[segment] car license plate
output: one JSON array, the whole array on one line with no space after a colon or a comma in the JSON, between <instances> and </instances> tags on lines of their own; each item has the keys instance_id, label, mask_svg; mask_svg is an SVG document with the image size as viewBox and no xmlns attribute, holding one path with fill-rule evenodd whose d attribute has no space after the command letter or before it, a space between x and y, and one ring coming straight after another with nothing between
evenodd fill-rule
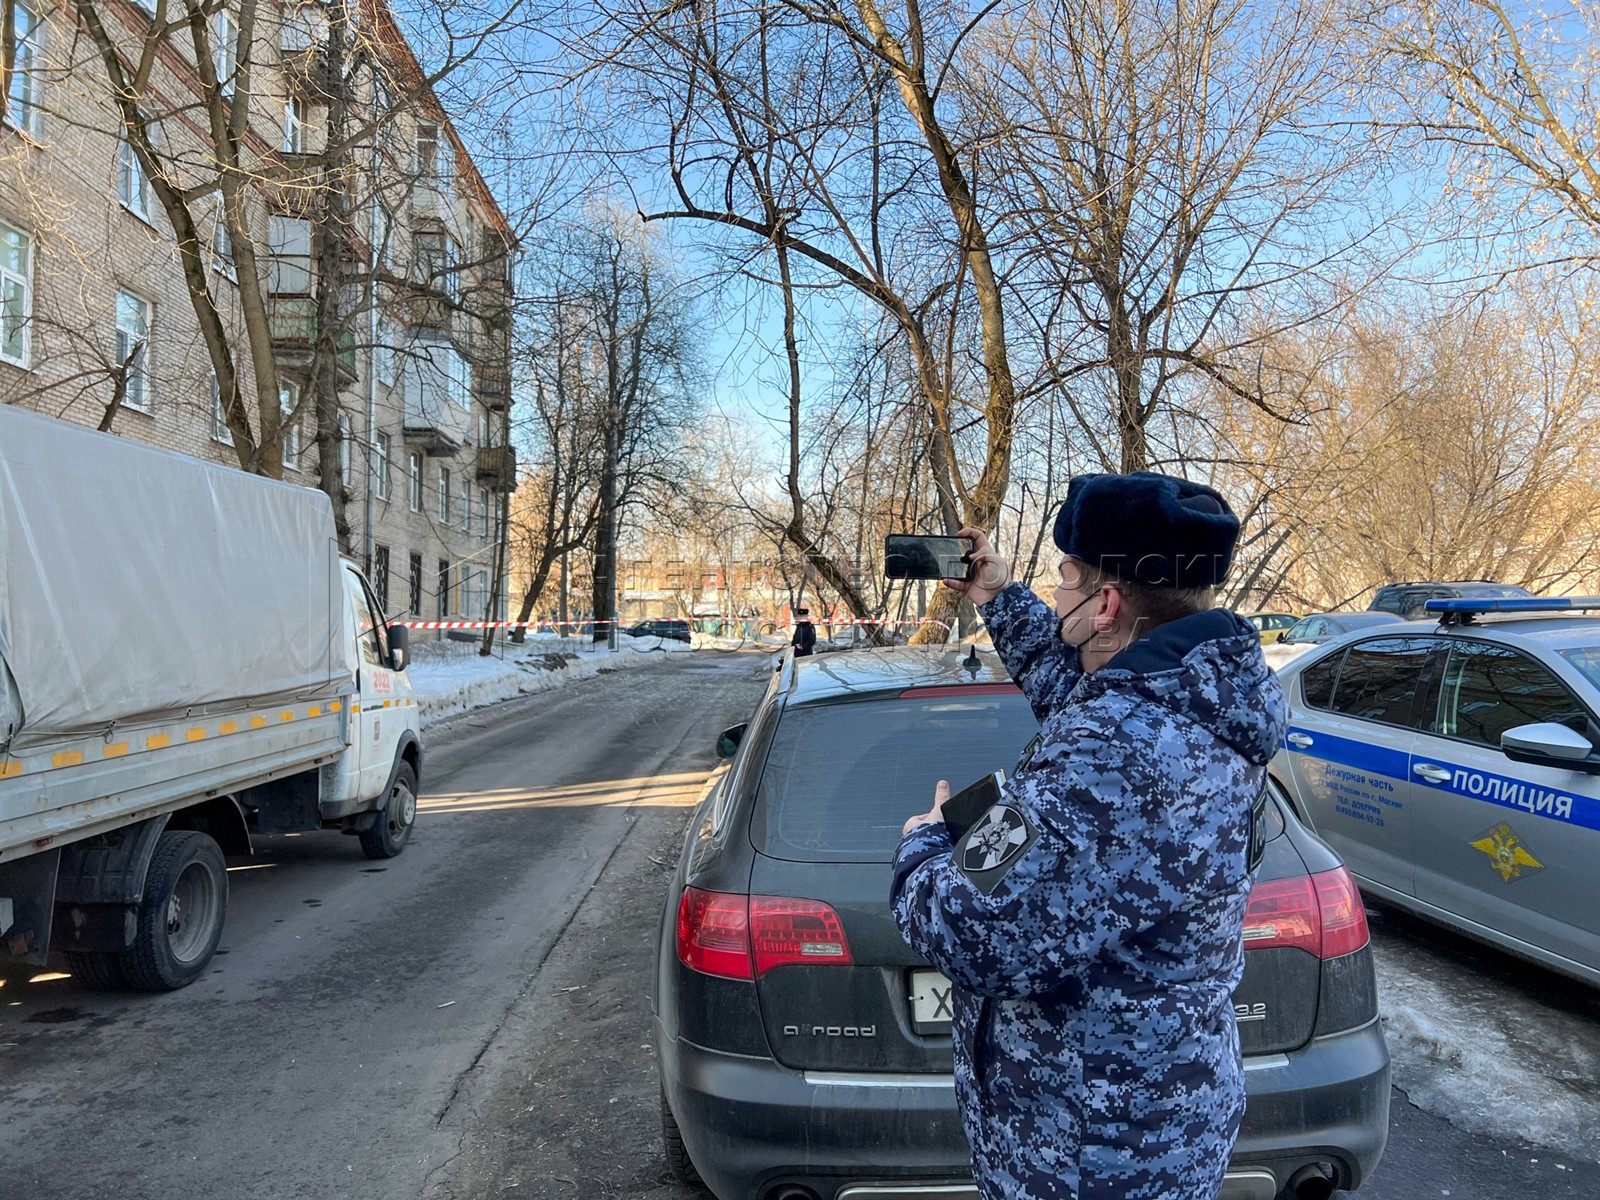
<instances>
[{"instance_id":1,"label":"car license plate","mask_svg":"<svg viewBox=\"0 0 1600 1200\"><path fill-rule=\"evenodd\" d=\"M913 1021L919 1024L945 1023L953 1020L952 983L939 972L929 970L913 971L911 978L911 1000Z\"/></svg>"}]
</instances>

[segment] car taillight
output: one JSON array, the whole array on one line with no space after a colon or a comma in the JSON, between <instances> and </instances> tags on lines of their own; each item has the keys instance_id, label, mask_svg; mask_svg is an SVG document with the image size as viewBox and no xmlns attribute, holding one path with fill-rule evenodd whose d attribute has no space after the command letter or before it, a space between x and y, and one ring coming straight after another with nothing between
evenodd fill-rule
<instances>
[{"instance_id":1,"label":"car taillight","mask_svg":"<svg viewBox=\"0 0 1600 1200\"><path fill-rule=\"evenodd\" d=\"M811 965L849 965L853 962L842 924L832 906L813 900L755 896L750 900L750 924L753 938L756 976L761 976L775 967L795 963Z\"/></svg>"},{"instance_id":2,"label":"car taillight","mask_svg":"<svg viewBox=\"0 0 1600 1200\"><path fill-rule=\"evenodd\" d=\"M853 961L840 919L832 906L813 900L730 894L689 887L683 891L677 922L677 950L680 961L695 971L724 978L746 980L758 977L776 967L789 964L824 965L850 965Z\"/></svg>"},{"instance_id":3,"label":"car taillight","mask_svg":"<svg viewBox=\"0 0 1600 1200\"><path fill-rule=\"evenodd\" d=\"M680 961L692 969L710 975L733 979L754 979L749 932L749 909L747 897L689 887L684 890L680 904L677 931L677 950Z\"/></svg>"},{"instance_id":4,"label":"car taillight","mask_svg":"<svg viewBox=\"0 0 1600 1200\"><path fill-rule=\"evenodd\" d=\"M1355 882L1343 866L1332 870L1311 875L1258 883L1252 890L1245 919L1244 942L1246 950L1291 947L1303 949L1322 959L1341 957L1366 945L1369 936L1363 907Z\"/></svg>"}]
</instances>

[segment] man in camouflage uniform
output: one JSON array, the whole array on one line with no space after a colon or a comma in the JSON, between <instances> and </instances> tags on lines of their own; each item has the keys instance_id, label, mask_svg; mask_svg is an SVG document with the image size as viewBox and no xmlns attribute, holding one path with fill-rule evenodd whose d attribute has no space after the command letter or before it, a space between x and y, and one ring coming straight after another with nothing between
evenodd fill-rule
<instances>
[{"instance_id":1,"label":"man in camouflage uniform","mask_svg":"<svg viewBox=\"0 0 1600 1200\"><path fill-rule=\"evenodd\" d=\"M1054 529L1063 559L1054 612L1020 583L975 529L973 582L949 582L979 604L997 650L1043 725L996 805L954 846L938 811L950 789L941 781L932 811L909 821L895 863L893 902L906 941L955 982L955 1083L979 1189L985 1200L1212 1200L1220 1188L1244 1108L1244 1083L1231 997L1242 972L1250 809L1286 728L1286 705L1251 625L1212 604L1237 539L1238 521L1215 490L1174 478L1144 473L1074 478Z\"/></svg>"}]
</instances>

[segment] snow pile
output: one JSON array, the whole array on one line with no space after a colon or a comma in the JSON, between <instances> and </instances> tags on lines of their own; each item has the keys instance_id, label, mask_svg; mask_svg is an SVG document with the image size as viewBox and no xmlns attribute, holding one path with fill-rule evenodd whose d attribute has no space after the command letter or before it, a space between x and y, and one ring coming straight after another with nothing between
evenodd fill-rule
<instances>
[{"instance_id":1,"label":"snow pile","mask_svg":"<svg viewBox=\"0 0 1600 1200\"><path fill-rule=\"evenodd\" d=\"M525 645L504 647L505 656L480 657L477 644L447 641L412 644L413 660L407 671L424 726L475 708L523 695L555 689L605 671L634 668L665 662L668 654L687 653L690 645L661 639L622 637L617 651L579 639L540 634L529 637Z\"/></svg>"},{"instance_id":2,"label":"snow pile","mask_svg":"<svg viewBox=\"0 0 1600 1200\"><path fill-rule=\"evenodd\" d=\"M1380 1010L1392 1058L1394 1082L1418 1107L1442 1117L1463 1131L1528 1141L1592 1160L1600 1159L1600 1042L1579 1032L1572 1015L1534 1003L1508 1004L1505 988L1463 988L1459 967L1449 970L1425 957L1390 952L1375 954L1379 986Z\"/></svg>"}]
</instances>

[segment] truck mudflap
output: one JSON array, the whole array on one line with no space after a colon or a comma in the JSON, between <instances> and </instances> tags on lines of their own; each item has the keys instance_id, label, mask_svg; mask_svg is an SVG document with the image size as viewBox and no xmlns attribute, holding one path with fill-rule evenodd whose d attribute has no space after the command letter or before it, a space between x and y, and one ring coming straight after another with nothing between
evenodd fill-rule
<instances>
[{"instance_id":1,"label":"truck mudflap","mask_svg":"<svg viewBox=\"0 0 1600 1200\"><path fill-rule=\"evenodd\" d=\"M53 907L61 850L55 848L23 858L0 864L0 963L8 960L43 966L49 949Z\"/></svg>"}]
</instances>

